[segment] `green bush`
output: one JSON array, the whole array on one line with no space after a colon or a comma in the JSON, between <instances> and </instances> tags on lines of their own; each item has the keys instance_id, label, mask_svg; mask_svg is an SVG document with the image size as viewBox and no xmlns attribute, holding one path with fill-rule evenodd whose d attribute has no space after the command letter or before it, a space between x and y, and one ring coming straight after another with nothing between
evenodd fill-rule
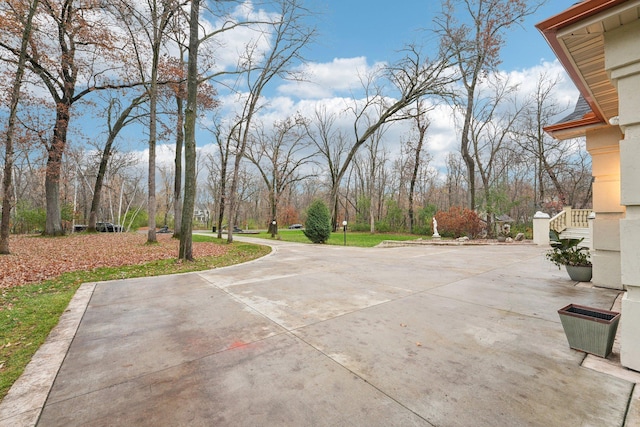
<instances>
[{"instance_id":1,"label":"green bush","mask_svg":"<svg viewBox=\"0 0 640 427\"><path fill-rule=\"evenodd\" d=\"M376 221L375 224L375 230L376 232L385 233L391 232L392 228L389 223L385 220L380 220L382 221ZM370 227L369 226L369 230L366 231L370 231ZM393 230L394 231L399 231L397 230Z\"/></svg>"},{"instance_id":2,"label":"green bush","mask_svg":"<svg viewBox=\"0 0 640 427\"><path fill-rule=\"evenodd\" d=\"M566 238L560 238L560 234L555 230L551 229L549 234L551 249L546 254L546 258L560 268L562 266L592 266L592 265L588 248L580 246L580 244L585 238L576 239Z\"/></svg>"},{"instance_id":3,"label":"green bush","mask_svg":"<svg viewBox=\"0 0 640 427\"><path fill-rule=\"evenodd\" d=\"M122 225L126 231L130 225L130 231L134 231L140 228L148 225L148 213L145 209L138 212L134 210L129 210L126 214L122 219Z\"/></svg>"},{"instance_id":4,"label":"green bush","mask_svg":"<svg viewBox=\"0 0 640 427\"><path fill-rule=\"evenodd\" d=\"M331 215L325 203L320 200L317 200L312 203L308 209L304 232L305 236L313 243L324 243L329 239L331 232Z\"/></svg>"},{"instance_id":5,"label":"green bush","mask_svg":"<svg viewBox=\"0 0 640 427\"><path fill-rule=\"evenodd\" d=\"M526 224L520 223L515 223L511 225L511 234L515 235L519 233L523 233L525 235L525 239L529 239L529 240L533 239L533 228L531 223Z\"/></svg>"},{"instance_id":6,"label":"green bush","mask_svg":"<svg viewBox=\"0 0 640 427\"><path fill-rule=\"evenodd\" d=\"M19 202L16 206L16 214L13 220L12 232L18 234L26 234L44 230L46 219L46 213L44 208L34 207L26 202Z\"/></svg>"},{"instance_id":7,"label":"green bush","mask_svg":"<svg viewBox=\"0 0 640 427\"><path fill-rule=\"evenodd\" d=\"M424 235L432 235L433 233L432 220L435 215L437 211L437 207L432 204L428 204L422 208L417 211L417 218L413 230L413 234Z\"/></svg>"},{"instance_id":8,"label":"green bush","mask_svg":"<svg viewBox=\"0 0 640 427\"><path fill-rule=\"evenodd\" d=\"M370 230L370 223L358 222L356 223L348 223L349 231L358 232L369 232Z\"/></svg>"},{"instance_id":9,"label":"green bush","mask_svg":"<svg viewBox=\"0 0 640 427\"><path fill-rule=\"evenodd\" d=\"M404 231L405 225L405 215L403 210L399 206L397 201L393 199L388 199L386 203L387 211L384 219L380 222L384 223L380 229L376 229L381 232L400 232ZM382 229L386 224L386 230L384 231Z\"/></svg>"}]
</instances>

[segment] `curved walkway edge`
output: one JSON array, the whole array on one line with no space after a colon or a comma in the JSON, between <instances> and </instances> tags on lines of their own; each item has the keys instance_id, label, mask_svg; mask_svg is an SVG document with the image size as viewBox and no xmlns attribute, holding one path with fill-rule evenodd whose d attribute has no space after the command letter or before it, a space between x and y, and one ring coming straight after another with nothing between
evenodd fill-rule
<instances>
[{"instance_id":1,"label":"curved walkway edge","mask_svg":"<svg viewBox=\"0 0 640 427\"><path fill-rule=\"evenodd\" d=\"M640 374L619 367L619 344L607 360L569 349L556 310L570 302L616 310L621 292L573 283L544 259L544 250L533 245L501 246L457 246L417 245L387 248L362 248L300 244L243 237L237 239L274 247L270 255L245 264L193 273L82 284L53 330L0 405L0 426L139 425L363 425L484 426L495 425L560 426L591 425L628 427L640 424Z\"/></svg>"}]
</instances>

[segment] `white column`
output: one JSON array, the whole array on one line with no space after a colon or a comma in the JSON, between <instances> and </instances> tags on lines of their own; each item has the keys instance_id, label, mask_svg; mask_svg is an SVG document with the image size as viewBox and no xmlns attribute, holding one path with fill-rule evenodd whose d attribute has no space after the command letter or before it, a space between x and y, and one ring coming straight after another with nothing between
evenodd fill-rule
<instances>
[{"instance_id":1,"label":"white column","mask_svg":"<svg viewBox=\"0 0 640 427\"><path fill-rule=\"evenodd\" d=\"M533 242L538 245L549 245L549 230L550 216L543 212L539 211L534 214L533 220Z\"/></svg>"},{"instance_id":2,"label":"white column","mask_svg":"<svg viewBox=\"0 0 640 427\"><path fill-rule=\"evenodd\" d=\"M621 202L626 208L626 216L620 222L621 280L627 291L622 303L621 362L623 366L640 371L640 196L640 121L640 44L637 40L640 29L640 21L635 21L605 34L605 67L617 89L619 100L619 123L625 138L620 142L620 152Z\"/></svg>"},{"instance_id":3,"label":"white column","mask_svg":"<svg viewBox=\"0 0 640 427\"><path fill-rule=\"evenodd\" d=\"M624 217L625 208L621 205L620 194L620 154L619 141L623 137L618 126L609 127L587 132L586 138L588 151L592 159L593 193L593 211L596 217L592 222L591 258L593 266L593 272L592 283L597 286L618 289L623 289L621 277L620 232L620 219Z\"/></svg>"},{"instance_id":4,"label":"white column","mask_svg":"<svg viewBox=\"0 0 640 427\"><path fill-rule=\"evenodd\" d=\"M588 217L589 231L589 243L590 241L589 249L592 255L593 255L594 247L594 221L596 217L596 216L595 212L591 212Z\"/></svg>"}]
</instances>

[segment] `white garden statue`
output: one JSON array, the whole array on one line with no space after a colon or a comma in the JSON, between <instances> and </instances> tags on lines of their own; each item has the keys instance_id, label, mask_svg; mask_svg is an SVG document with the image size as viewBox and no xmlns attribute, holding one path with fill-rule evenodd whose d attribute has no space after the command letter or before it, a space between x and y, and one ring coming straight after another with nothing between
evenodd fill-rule
<instances>
[{"instance_id":1,"label":"white garden statue","mask_svg":"<svg viewBox=\"0 0 640 427\"><path fill-rule=\"evenodd\" d=\"M435 217L434 216L432 220L433 224L433 236L431 237L438 238L440 237L439 233L438 235L437 224L438 226L437 221Z\"/></svg>"}]
</instances>

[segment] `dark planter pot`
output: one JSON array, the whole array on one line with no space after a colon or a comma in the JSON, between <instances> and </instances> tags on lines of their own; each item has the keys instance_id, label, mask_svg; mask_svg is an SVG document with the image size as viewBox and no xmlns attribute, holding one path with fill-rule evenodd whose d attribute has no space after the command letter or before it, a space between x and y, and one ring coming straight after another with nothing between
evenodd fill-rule
<instances>
[{"instance_id":1,"label":"dark planter pot","mask_svg":"<svg viewBox=\"0 0 640 427\"><path fill-rule=\"evenodd\" d=\"M592 275L592 266L574 266L566 265L566 270L571 280L581 282L587 282L591 281Z\"/></svg>"},{"instance_id":2,"label":"dark planter pot","mask_svg":"<svg viewBox=\"0 0 640 427\"><path fill-rule=\"evenodd\" d=\"M620 317L620 313L583 306L571 304L558 311L566 337L571 348L589 353L605 358L611 353Z\"/></svg>"}]
</instances>

